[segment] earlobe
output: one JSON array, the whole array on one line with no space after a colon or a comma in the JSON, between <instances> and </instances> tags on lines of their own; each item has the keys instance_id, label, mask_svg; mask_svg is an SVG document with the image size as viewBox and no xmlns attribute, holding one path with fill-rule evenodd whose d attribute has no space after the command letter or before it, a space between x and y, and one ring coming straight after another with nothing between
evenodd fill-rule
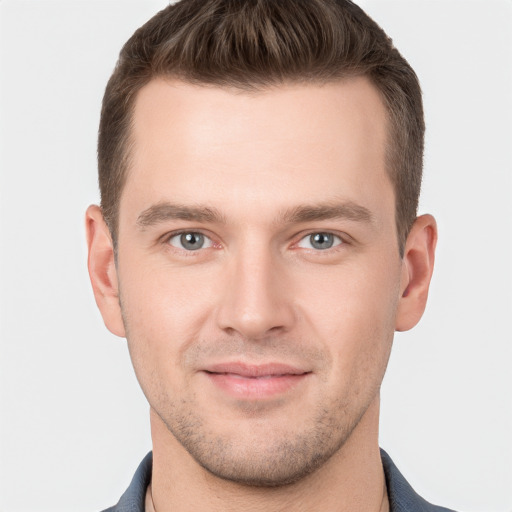
<instances>
[{"instance_id":1,"label":"earlobe","mask_svg":"<svg viewBox=\"0 0 512 512\"><path fill-rule=\"evenodd\" d=\"M437 227L435 219L430 215L423 215L417 218L411 229L406 242L402 264L402 271L400 293L395 327L396 331L405 331L410 329L418 323L425 309L434 265L435 251L437 240Z\"/></svg>"},{"instance_id":2,"label":"earlobe","mask_svg":"<svg viewBox=\"0 0 512 512\"><path fill-rule=\"evenodd\" d=\"M88 248L88 270L96 302L107 328L114 334L121 337L125 337L125 333L119 299L117 274L115 262L113 245L109 230L104 220L100 207L96 205L90 205L86 213L86 232Z\"/></svg>"}]
</instances>

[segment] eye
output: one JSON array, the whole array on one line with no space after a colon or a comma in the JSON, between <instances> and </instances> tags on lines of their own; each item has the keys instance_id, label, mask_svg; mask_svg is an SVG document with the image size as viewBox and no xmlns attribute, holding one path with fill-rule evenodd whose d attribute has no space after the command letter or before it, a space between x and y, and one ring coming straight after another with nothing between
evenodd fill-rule
<instances>
[{"instance_id":1,"label":"eye","mask_svg":"<svg viewBox=\"0 0 512 512\"><path fill-rule=\"evenodd\" d=\"M300 240L298 247L309 249L322 250L326 250L344 243L340 237L328 232L316 232L308 235Z\"/></svg>"},{"instance_id":2,"label":"eye","mask_svg":"<svg viewBox=\"0 0 512 512\"><path fill-rule=\"evenodd\" d=\"M176 234L168 239L168 243L174 247L188 251L196 251L200 249L208 248L212 246L212 241L207 237L201 233L197 232L184 232Z\"/></svg>"}]
</instances>

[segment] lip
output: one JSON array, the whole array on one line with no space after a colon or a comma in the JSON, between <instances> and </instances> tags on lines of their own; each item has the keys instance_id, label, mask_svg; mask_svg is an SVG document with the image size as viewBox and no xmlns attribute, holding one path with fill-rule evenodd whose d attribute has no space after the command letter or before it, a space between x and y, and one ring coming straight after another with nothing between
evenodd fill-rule
<instances>
[{"instance_id":1,"label":"lip","mask_svg":"<svg viewBox=\"0 0 512 512\"><path fill-rule=\"evenodd\" d=\"M290 391L298 385L304 382L311 373L310 371L286 364L278 363L270 363L258 365L253 365L240 362L228 362L209 366L202 371L217 388L231 396L240 399L264 399L278 396Z\"/></svg>"}]
</instances>

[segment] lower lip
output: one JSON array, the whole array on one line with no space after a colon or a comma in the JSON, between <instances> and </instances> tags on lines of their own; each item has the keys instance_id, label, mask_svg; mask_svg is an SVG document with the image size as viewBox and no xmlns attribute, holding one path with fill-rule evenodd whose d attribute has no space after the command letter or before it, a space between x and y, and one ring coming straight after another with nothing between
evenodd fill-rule
<instances>
[{"instance_id":1,"label":"lower lip","mask_svg":"<svg viewBox=\"0 0 512 512\"><path fill-rule=\"evenodd\" d=\"M206 374L215 385L232 396L237 398L254 399L260 399L273 397L284 393L291 390L304 381L309 374L292 374L268 376L254 378L241 376L236 374L222 373L212 373L206 372Z\"/></svg>"}]
</instances>

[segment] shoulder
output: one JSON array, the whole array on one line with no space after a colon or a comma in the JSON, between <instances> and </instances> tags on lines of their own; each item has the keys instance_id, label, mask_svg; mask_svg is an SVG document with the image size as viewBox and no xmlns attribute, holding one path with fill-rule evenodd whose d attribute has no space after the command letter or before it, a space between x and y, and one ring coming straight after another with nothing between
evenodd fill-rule
<instances>
[{"instance_id":1,"label":"shoulder","mask_svg":"<svg viewBox=\"0 0 512 512\"><path fill-rule=\"evenodd\" d=\"M102 512L144 512L145 508L145 499L147 488L151 480L152 466L152 452L149 452L142 461L137 469L129 486L116 505L105 510Z\"/></svg>"},{"instance_id":2,"label":"shoulder","mask_svg":"<svg viewBox=\"0 0 512 512\"><path fill-rule=\"evenodd\" d=\"M385 451L381 449L381 457L385 474L389 500L390 504L390 512L454 512L453 510L431 504L417 494L411 486L406 480L395 465L390 457Z\"/></svg>"}]
</instances>

